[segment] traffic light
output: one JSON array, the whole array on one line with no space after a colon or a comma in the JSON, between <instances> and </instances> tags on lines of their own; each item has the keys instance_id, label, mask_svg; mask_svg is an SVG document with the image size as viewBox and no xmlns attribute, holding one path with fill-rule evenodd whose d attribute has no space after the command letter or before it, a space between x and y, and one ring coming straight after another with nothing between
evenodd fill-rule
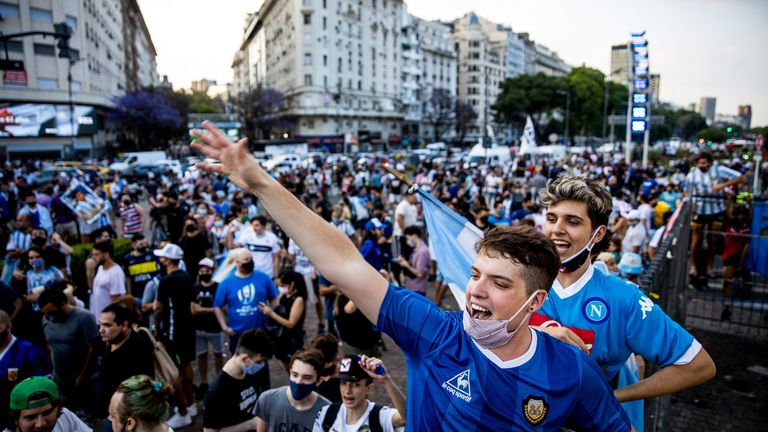
<instances>
[{"instance_id":1,"label":"traffic light","mask_svg":"<svg viewBox=\"0 0 768 432\"><path fill-rule=\"evenodd\" d=\"M58 57L70 59L71 57L71 53L69 44L69 40L71 36L72 31L70 27L67 23L63 22L54 24L54 31L58 39L57 46L59 50Z\"/></svg>"}]
</instances>

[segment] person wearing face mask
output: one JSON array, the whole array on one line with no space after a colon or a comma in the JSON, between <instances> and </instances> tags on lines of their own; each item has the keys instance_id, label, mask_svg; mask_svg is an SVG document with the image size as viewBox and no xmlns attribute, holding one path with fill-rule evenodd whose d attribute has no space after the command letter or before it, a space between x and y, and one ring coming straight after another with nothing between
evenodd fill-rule
<instances>
[{"instance_id":1,"label":"person wearing face mask","mask_svg":"<svg viewBox=\"0 0 768 432\"><path fill-rule=\"evenodd\" d=\"M58 233L54 233L51 237L51 242L48 241L48 237L45 230L41 228L34 228L31 232L31 242L33 246L37 246L43 250L43 256L47 265L58 268L63 273L68 273L66 261L66 256L72 254L72 247L66 244Z\"/></svg>"},{"instance_id":2,"label":"person wearing face mask","mask_svg":"<svg viewBox=\"0 0 768 432\"><path fill-rule=\"evenodd\" d=\"M21 197L25 204L16 214L29 214L32 218L32 226L35 228L44 228L48 236L53 233L53 223L48 209L44 206L38 204L36 194L30 191L25 193Z\"/></svg>"},{"instance_id":3,"label":"person wearing face mask","mask_svg":"<svg viewBox=\"0 0 768 432\"><path fill-rule=\"evenodd\" d=\"M39 293L45 285L51 282L62 280L64 276L61 271L54 267L50 267L46 266L43 249L37 246L32 246L27 253L29 267L30 269L26 272L27 292L26 300L34 305L35 310L37 310L37 305L33 303L35 302Z\"/></svg>"},{"instance_id":4,"label":"person wearing face mask","mask_svg":"<svg viewBox=\"0 0 768 432\"><path fill-rule=\"evenodd\" d=\"M324 365L322 353L318 350L310 349L297 351L292 357L289 367L289 385L266 391L259 397L255 409L257 432L302 431L312 430L316 416L323 407L330 404L328 400L316 392L315 388Z\"/></svg>"},{"instance_id":5,"label":"person wearing face mask","mask_svg":"<svg viewBox=\"0 0 768 432\"><path fill-rule=\"evenodd\" d=\"M222 370L213 381L210 388L205 396L203 423L203 431L208 432L216 432L228 430L257 430L254 412L258 397L270 388L268 369L264 367L271 356L271 343L267 334L262 329L252 329L243 333L239 340L233 356L228 359Z\"/></svg>"},{"instance_id":6,"label":"person wearing face mask","mask_svg":"<svg viewBox=\"0 0 768 432\"><path fill-rule=\"evenodd\" d=\"M304 277L300 273L289 270L283 272L278 279L278 289L280 293L276 301L275 309L264 303L259 303L259 309L268 319L268 324L271 324L271 328L282 327L278 332L279 336L273 338L275 349L275 357L283 363L287 372L290 359L293 353L304 345L304 323L306 315L307 295L307 288ZM271 332L270 327L266 329Z\"/></svg>"},{"instance_id":7,"label":"person wearing face mask","mask_svg":"<svg viewBox=\"0 0 768 432\"><path fill-rule=\"evenodd\" d=\"M247 249L243 248L230 252L236 261L236 270L221 281L214 299L214 310L221 328L229 337L230 350L234 350L237 344L237 340L244 331L253 328L264 328L266 316L259 309L259 303L270 304L280 294L269 276L262 272L255 270L252 255ZM227 310L226 315L223 309L226 305Z\"/></svg>"},{"instance_id":8,"label":"person wearing face mask","mask_svg":"<svg viewBox=\"0 0 768 432\"><path fill-rule=\"evenodd\" d=\"M149 251L148 242L144 235L139 233L134 235L131 239L131 252L125 255L122 260L125 274L126 274L126 285L127 291L141 303L143 296L145 287L149 281L157 275L159 271L157 258Z\"/></svg>"},{"instance_id":9,"label":"person wearing face mask","mask_svg":"<svg viewBox=\"0 0 768 432\"><path fill-rule=\"evenodd\" d=\"M52 377L65 399L65 406L75 411L82 407L83 402L89 401L93 396L93 376L99 343L99 333L95 317L89 311L71 306L62 290L55 288L48 288L39 297L37 303L44 316L43 323L44 334L51 354L53 369Z\"/></svg>"},{"instance_id":10,"label":"person wearing face mask","mask_svg":"<svg viewBox=\"0 0 768 432\"><path fill-rule=\"evenodd\" d=\"M218 283L212 280L215 265L213 259L205 258L198 263L198 282L193 288L193 293L195 300L191 305L192 309L192 317L196 332L196 352L198 369L200 376L200 383L198 387L198 399L202 399L208 388L208 359L209 347L213 351L215 374L222 370L223 363L224 335L216 317L213 306L213 300L217 291Z\"/></svg>"},{"instance_id":11,"label":"person wearing face mask","mask_svg":"<svg viewBox=\"0 0 768 432\"><path fill-rule=\"evenodd\" d=\"M405 288L424 296L427 296L427 288L429 275L431 267L431 258L429 248L425 241L422 238L421 229L417 226L409 226L404 231L404 235L408 244L413 250L408 260L400 256L397 263L404 269L406 276Z\"/></svg>"},{"instance_id":12,"label":"person wearing face mask","mask_svg":"<svg viewBox=\"0 0 768 432\"><path fill-rule=\"evenodd\" d=\"M195 360L196 334L192 319L193 287L193 281L187 272L181 269L179 265L184 256L182 249L175 244L169 243L161 249L152 251L158 257L160 265L165 268L166 276L162 277L158 285L155 309L155 317L158 330L158 337L164 344L170 356L174 359L179 370L179 379L174 383L177 413L167 421L170 426L176 428L185 427L192 423L192 419L197 413L193 392L193 371L190 363Z\"/></svg>"},{"instance_id":13,"label":"person wearing face mask","mask_svg":"<svg viewBox=\"0 0 768 432\"><path fill-rule=\"evenodd\" d=\"M605 234L612 206L610 195L598 181L584 177L561 177L548 183L540 193L541 202L547 209L544 232L554 243L562 262L559 273L546 301L539 312L546 321L561 324L542 329L551 335L591 353L591 357L601 366L619 401L632 403L624 405L635 428L641 431L643 424L642 400L679 391L702 384L714 376L715 366L707 352L695 338L670 318L634 285L595 270L589 260L590 251L595 244L600 242ZM659 371L640 381L626 363L633 353L658 364ZM581 336L565 326L580 330Z\"/></svg>"},{"instance_id":14,"label":"person wearing face mask","mask_svg":"<svg viewBox=\"0 0 768 432\"><path fill-rule=\"evenodd\" d=\"M184 221L185 225L184 234L181 238L179 245L184 253L184 260L186 268L190 275L198 275L198 265L199 261L206 257L210 258L213 256L210 242L208 240L207 235L198 224L198 221L191 217L187 217Z\"/></svg>"},{"instance_id":15,"label":"person wearing face mask","mask_svg":"<svg viewBox=\"0 0 768 432\"><path fill-rule=\"evenodd\" d=\"M109 402L109 416L110 428L115 432L168 432L173 430L163 421L167 417L170 406L169 402L172 398L173 390L171 386L161 381L156 381L146 375L137 375L127 379L119 385Z\"/></svg>"},{"instance_id":16,"label":"person wearing face mask","mask_svg":"<svg viewBox=\"0 0 768 432\"><path fill-rule=\"evenodd\" d=\"M195 130L192 148L220 162L196 164L198 168L227 175L240 187L253 193L273 218L302 249L323 276L334 283L378 329L390 335L406 355L410 383L419 383L409 387L407 406L409 430L530 430L535 427L552 431L568 422L577 428L596 431L629 431L631 426L596 364L583 353L527 326L530 314L541 306L557 274L559 258L552 242L531 228L500 227L490 231L476 246L477 253L466 288L466 306L462 312L444 312L421 296L393 285L365 261L348 238L309 209L261 168L247 149L246 140L233 143L209 122L203 122L208 134ZM314 381L314 373L322 368L322 359L314 371L296 370L298 353L292 358L291 379L299 391L302 374L310 382ZM267 403L266 392L257 405L257 417L262 399Z\"/></svg>"},{"instance_id":17,"label":"person wearing face mask","mask_svg":"<svg viewBox=\"0 0 768 432\"><path fill-rule=\"evenodd\" d=\"M634 209L629 212L627 218L629 226L622 240L622 252L624 253L629 252L641 254L644 248L645 242L648 236L645 226L641 221L640 210Z\"/></svg>"},{"instance_id":18,"label":"person wearing face mask","mask_svg":"<svg viewBox=\"0 0 768 432\"><path fill-rule=\"evenodd\" d=\"M118 208L118 212L121 222L121 230L124 238L129 238L144 231L145 218L142 206L138 203L134 203L129 194L123 194L120 200L120 204Z\"/></svg>"},{"instance_id":19,"label":"person wearing face mask","mask_svg":"<svg viewBox=\"0 0 768 432\"><path fill-rule=\"evenodd\" d=\"M106 418L112 395L123 381L135 375L143 375L154 376L154 359L153 352L154 348L146 337L134 331L132 325L136 318L129 309L120 303L112 303L104 308L99 315L99 332L101 339L107 346L101 358L101 366L98 381L98 390L97 397L90 402L96 418ZM111 430L111 421L105 421L104 426L107 431Z\"/></svg>"}]
</instances>

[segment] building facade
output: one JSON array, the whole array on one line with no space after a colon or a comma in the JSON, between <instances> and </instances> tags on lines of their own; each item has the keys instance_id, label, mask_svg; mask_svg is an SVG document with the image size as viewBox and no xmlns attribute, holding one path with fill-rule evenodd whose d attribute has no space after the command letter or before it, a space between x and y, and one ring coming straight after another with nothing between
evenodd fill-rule
<instances>
[{"instance_id":1,"label":"building facade","mask_svg":"<svg viewBox=\"0 0 768 432\"><path fill-rule=\"evenodd\" d=\"M626 43L622 44L618 44L611 47L611 53L610 70L608 76L608 80L621 84L628 85L629 81L629 72L628 47Z\"/></svg>"},{"instance_id":2,"label":"building facade","mask_svg":"<svg viewBox=\"0 0 768 432\"><path fill-rule=\"evenodd\" d=\"M274 88L285 96L284 116L293 120L293 125L285 131L289 136L305 138L310 144L335 145L344 136L351 145L360 144L362 148L400 142L403 120L401 66L402 44L401 35L405 6L403 1L389 0L366 0L355 2L340 0L266 0L249 21L242 44L233 61L234 79L233 88L235 92L250 91L258 86Z\"/></svg>"},{"instance_id":3,"label":"building facade","mask_svg":"<svg viewBox=\"0 0 768 432\"><path fill-rule=\"evenodd\" d=\"M104 153L107 142L114 138L105 124L106 113L114 103L113 98L142 87L159 83L155 59L156 53L145 23L135 0L4 0L0 5L0 30L5 34L32 31L54 31L54 23L66 23L72 32L69 42L72 59L60 58L56 39L34 36L15 39L8 43L9 59L23 62L23 70L4 71L0 92L0 157L94 157ZM72 108L69 98L70 84ZM71 84L68 78L71 67Z\"/></svg>"},{"instance_id":4,"label":"building facade","mask_svg":"<svg viewBox=\"0 0 768 432\"><path fill-rule=\"evenodd\" d=\"M751 105L738 105L737 116L739 120L739 123L741 127L747 130L751 129L751 122L752 112Z\"/></svg>"},{"instance_id":5,"label":"building facade","mask_svg":"<svg viewBox=\"0 0 768 432\"><path fill-rule=\"evenodd\" d=\"M705 119L708 125L713 125L715 121L716 111L716 97L702 97L698 106L697 112L702 115Z\"/></svg>"}]
</instances>

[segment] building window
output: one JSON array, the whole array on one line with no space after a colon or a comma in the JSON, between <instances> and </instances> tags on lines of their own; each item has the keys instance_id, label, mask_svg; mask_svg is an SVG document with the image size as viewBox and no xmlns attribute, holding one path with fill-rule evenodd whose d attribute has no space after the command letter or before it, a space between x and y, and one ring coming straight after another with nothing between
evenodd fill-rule
<instances>
[{"instance_id":1,"label":"building window","mask_svg":"<svg viewBox=\"0 0 768 432\"><path fill-rule=\"evenodd\" d=\"M323 66L327 66L327 55L323 55Z\"/></svg>"},{"instance_id":2,"label":"building window","mask_svg":"<svg viewBox=\"0 0 768 432\"><path fill-rule=\"evenodd\" d=\"M322 3L323 10L324 9L328 8L327 7L327 0L323 0Z\"/></svg>"},{"instance_id":3,"label":"building window","mask_svg":"<svg viewBox=\"0 0 768 432\"><path fill-rule=\"evenodd\" d=\"M79 54L79 50L70 48L70 59L76 61L80 59ZM111 55L109 55L110 60L111 59Z\"/></svg>"},{"instance_id":4,"label":"building window","mask_svg":"<svg viewBox=\"0 0 768 432\"><path fill-rule=\"evenodd\" d=\"M56 55L54 46L52 45L34 43L34 53L38 55L47 56L54 56Z\"/></svg>"},{"instance_id":5,"label":"building window","mask_svg":"<svg viewBox=\"0 0 768 432\"><path fill-rule=\"evenodd\" d=\"M312 75L310 74L305 74L304 77L304 85L307 86L311 86L312 84Z\"/></svg>"},{"instance_id":6,"label":"building window","mask_svg":"<svg viewBox=\"0 0 768 432\"><path fill-rule=\"evenodd\" d=\"M39 89L46 90L57 90L58 88L58 81L55 79L42 78L38 78L37 81L37 86Z\"/></svg>"},{"instance_id":7,"label":"building window","mask_svg":"<svg viewBox=\"0 0 768 432\"><path fill-rule=\"evenodd\" d=\"M312 6L312 0L303 0L303 5L306 6Z\"/></svg>"},{"instance_id":8,"label":"building window","mask_svg":"<svg viewBox=\"0 0 768 432\"><path fill-rule=\"evenodd\" d=\"M65 19L66 24L70 27L73 31L77 29L77 18L69 15L67 15ZM110 36L111 38L111 34L110 32Z\"/></svg>"},{"instance_id":9,"label":"building window","mask_svg":"<svg viewBox=\"0 0 768 432\"><path fill-rule=\"evenodd\" d=\"M0 13L4 18L8 18L12 17L17 18L19 17L19 9L17 5L0 2Z\"/></svg>"},{"instance_id":10,"label":"building window","mask_svg":"<svg viewBox=\"0 0 768 432\"><path fill-rule=\"evenodd\" d=\"M81 89L81 82L77 81L72 81L72 91L75 92L79 92ZM119 84L118 85L119 87Z\"/></svg>"},{"instance_id":11,"label":"building window","mask_svg":"<svg viewBox=\"0 0 768 432\"><path fill-rule=\"evenodd\" d=\"M362 90L362 82L363 81L359 80L357 81L358 87L357 89L359 90Z\"/></svg>"},{"instance_id":12,"label":"building window","mask_svg":"<svg viewBox=\"0 0 768 432\"><path fill-rule=\"evenodd\" d=\"M9 52L12 52L23 53L23 43L19 41L7 41L7 48Z\"/></svg>"},{"instance_id":13,"label":"building window","mask_svg":"<svg viewBox=\"0 0 768 432\"><path fill-rule=\"evenodd\" d=\"M52 23L52 12L49 10L34 8L30 8L30 19L33 21L49 23Z\"/></svg>"},{"instance_id":14,"label":"building window","mask_svg":"<svg viewBox=\"0 0 768 432\"><path fill-rule=\"evenodd\" d=\"M312 63L312 57L311 53L305 53L304 58L304 65L311 65Z\"/></svg>"},{"instance_id":15,"label":"building window","mask_svg":"<svg viewBox=\"0 0 768 432\"><path fill-rule=\"evenodd\" d=\"M311 24L311 14L303 14L304 24L307 25Z\"/></svg>"},{"instance_id":16,"label":"building window","mask_svg":"<svg viewBox=\"0 0 768 432\"><path fill-rule=\"evenodd\" d=\"M327 19L324 15L322 18L322 29L325 30L326 30L327 26Z\"/></svg>"}]
</instances>

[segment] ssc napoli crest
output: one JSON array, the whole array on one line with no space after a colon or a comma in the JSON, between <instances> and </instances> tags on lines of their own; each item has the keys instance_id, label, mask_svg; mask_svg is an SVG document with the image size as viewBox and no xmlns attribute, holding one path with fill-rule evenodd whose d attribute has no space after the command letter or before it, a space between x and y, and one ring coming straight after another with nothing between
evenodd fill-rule
<instances>
[{"instance_id":1,"label":"ssc napoli crest","mask_svg":"<svg viewBox=\"0 0 768 432\"><path fill-rule=\"evenodd\" d=\"M537 426L544 421L548 413L548 404L542 396L536 396L530 395L522 401L522 410L526 421L533 426Z\"/></svg>"},{"instance_id":2,"label":"ssc napoli crest","mask_svg":"<svg viewBox=\"0 0 768 432\"><path fill-rule=\"evenodd\" d=\"M597 297L586 299L582 306L582 313L585 319L592 323L599 324L604 323L608 318L610 314L610 310L605 300Z\"/></svg>"}]
</instances>

